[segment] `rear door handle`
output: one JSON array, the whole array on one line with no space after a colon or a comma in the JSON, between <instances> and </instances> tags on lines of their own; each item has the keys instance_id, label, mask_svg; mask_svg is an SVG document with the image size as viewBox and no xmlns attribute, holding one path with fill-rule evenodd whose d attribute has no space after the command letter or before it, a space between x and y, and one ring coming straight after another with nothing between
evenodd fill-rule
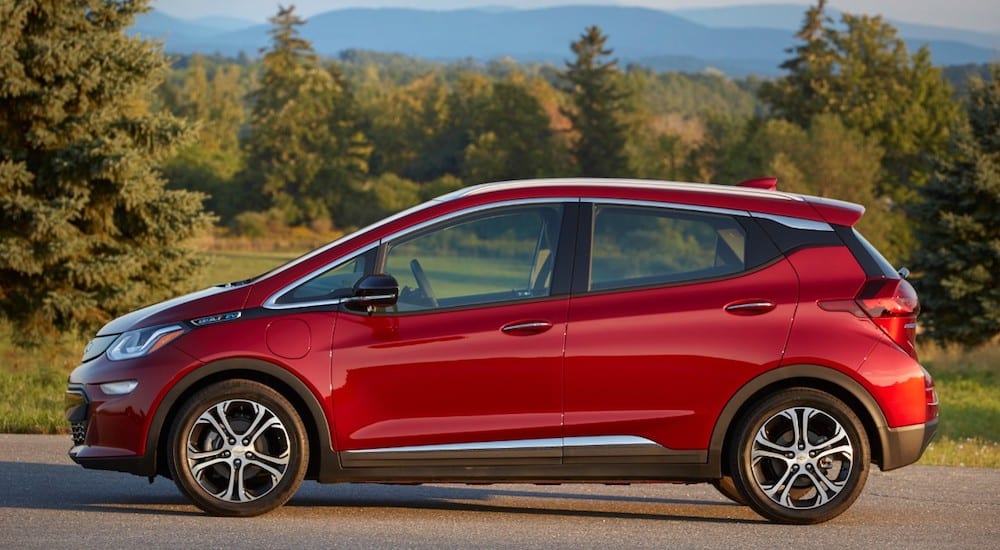
<instances>
[{"instance_id":1,"label":"rear door handle","mask_svg":"<svg viewBox=\"0 0 1000 550\"><path fill-rule=\"evenodd\" d=\"M776 308L776 304L770 300L752 299L750 300L741 300L729 303L724 308L726 312L736 315L741 315L746 316L763 314L771 311Z\"/></svg>"},{"instance_id":2,"label":"rear door handle","mask_svg":"<svg viewBox=\"0 0 1000 550\"><path fill-rule=\"evenodd\" d=\"M519 336L523 336L537 334L547 331L553 327L552 323L545 321L526 321L524 322L517 322L506 325L501 328L501 331L506 334Z\"/></svg>"}]
</instances>

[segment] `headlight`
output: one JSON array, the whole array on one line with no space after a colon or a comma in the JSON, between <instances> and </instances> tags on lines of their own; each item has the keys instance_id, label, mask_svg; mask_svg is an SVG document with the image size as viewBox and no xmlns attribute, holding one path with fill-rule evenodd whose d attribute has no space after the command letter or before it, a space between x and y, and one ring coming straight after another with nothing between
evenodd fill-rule
<instances>
[{"instance_id":1,"label":"headlight","mask_svg":"<svg viewBox=\"0 0 1000 550\"><path fill-rule=\"evenodd\" d=\"M84 351L80 362L84 363L98 357L104 353L107 349L118 337L118 335L96 337L89 342Z\"/></svg>"},{"instance_id":2,"label":"headlight","mask_svg":"<svg viewBox=\"0 0 1000 550\"><path fill-rule=\"evenodd\" d=\"M151 327L125 332L117 338L107 351L107 356L110 360L115 361L138 358L149 354L161 348L186 332L185 326L178 324Z\"/></svg>"}]
</instances>

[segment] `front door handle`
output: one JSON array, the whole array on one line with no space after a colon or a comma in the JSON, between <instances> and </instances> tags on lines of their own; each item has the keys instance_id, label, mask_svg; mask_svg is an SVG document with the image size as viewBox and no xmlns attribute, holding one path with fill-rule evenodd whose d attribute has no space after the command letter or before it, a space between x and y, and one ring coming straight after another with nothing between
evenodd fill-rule
<instances>
[{"instance_id":1,"label":"front door handle","mask_svg":"<svg viewBox=\"0 0 1000 550\"><path fill-rule=\"evenodd\" d=\"M741 300L729 303L724 308L726 312L736 315L746 316L763 314L771 311L776 308L776 304L770 300L754 299L749 300Z\"/></svg>"},{"instance_id":2,"label":"front door handle","mask_svg":"<svg viewBox=\"0 0 1000 550\"><path fill-rule=\"evenodd\" d=\"M547 331L553 327L552 323L545 321L527 321L523 322L517 322L505 325L500 329L503 333L511 335L522 336L537 334Z\"/></svg>"}]
</instances>

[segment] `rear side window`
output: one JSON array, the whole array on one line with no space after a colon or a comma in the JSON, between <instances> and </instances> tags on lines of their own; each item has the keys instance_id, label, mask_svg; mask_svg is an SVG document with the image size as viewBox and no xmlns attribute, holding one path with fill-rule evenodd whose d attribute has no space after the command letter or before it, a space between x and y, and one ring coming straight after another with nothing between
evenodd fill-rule
<instances>
[{"instance_id":1,"label":"rear side window","mask_svg":"<svg viewBox=\"0 0 1000 550\"><path fill-rule=\"evenodd\" d=\"M874 262L878 269L886 278L899 278L898 272L886 258L869 242L855 229L852 228L853 234L861 246Z\"/></svg>"},{"instance_id":2,"label":"rear side window","mask_svg":"<svg viewBox=\"0 0 1000 550\"><path fill-rule=\"evenodd\" d=\"M590 290L599 290L659 284L720 277L742 272L746 264L746 231L731 216L638 206L598 205L595 211L590 270Z\"/></svg>"}]
</instances>

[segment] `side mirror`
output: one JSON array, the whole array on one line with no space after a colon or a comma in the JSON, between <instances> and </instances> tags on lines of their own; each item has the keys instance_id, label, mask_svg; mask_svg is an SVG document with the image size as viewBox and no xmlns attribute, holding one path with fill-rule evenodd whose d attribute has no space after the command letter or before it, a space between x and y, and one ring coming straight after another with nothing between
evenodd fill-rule
<instances>
[{"instance_id":1,"label":"side mirror","mask_svg":"<svg viewBox=\"0 0 1000 550\"><path fill-rule=\"evenodd\" d=\"M369 274L360 279L353 287L353 295L345 300L346 305L352 309L373 311L375 307L389 307L396 304L399 293L399 286L395 278L387 274Z\"/></svg>"}]
</instances>

